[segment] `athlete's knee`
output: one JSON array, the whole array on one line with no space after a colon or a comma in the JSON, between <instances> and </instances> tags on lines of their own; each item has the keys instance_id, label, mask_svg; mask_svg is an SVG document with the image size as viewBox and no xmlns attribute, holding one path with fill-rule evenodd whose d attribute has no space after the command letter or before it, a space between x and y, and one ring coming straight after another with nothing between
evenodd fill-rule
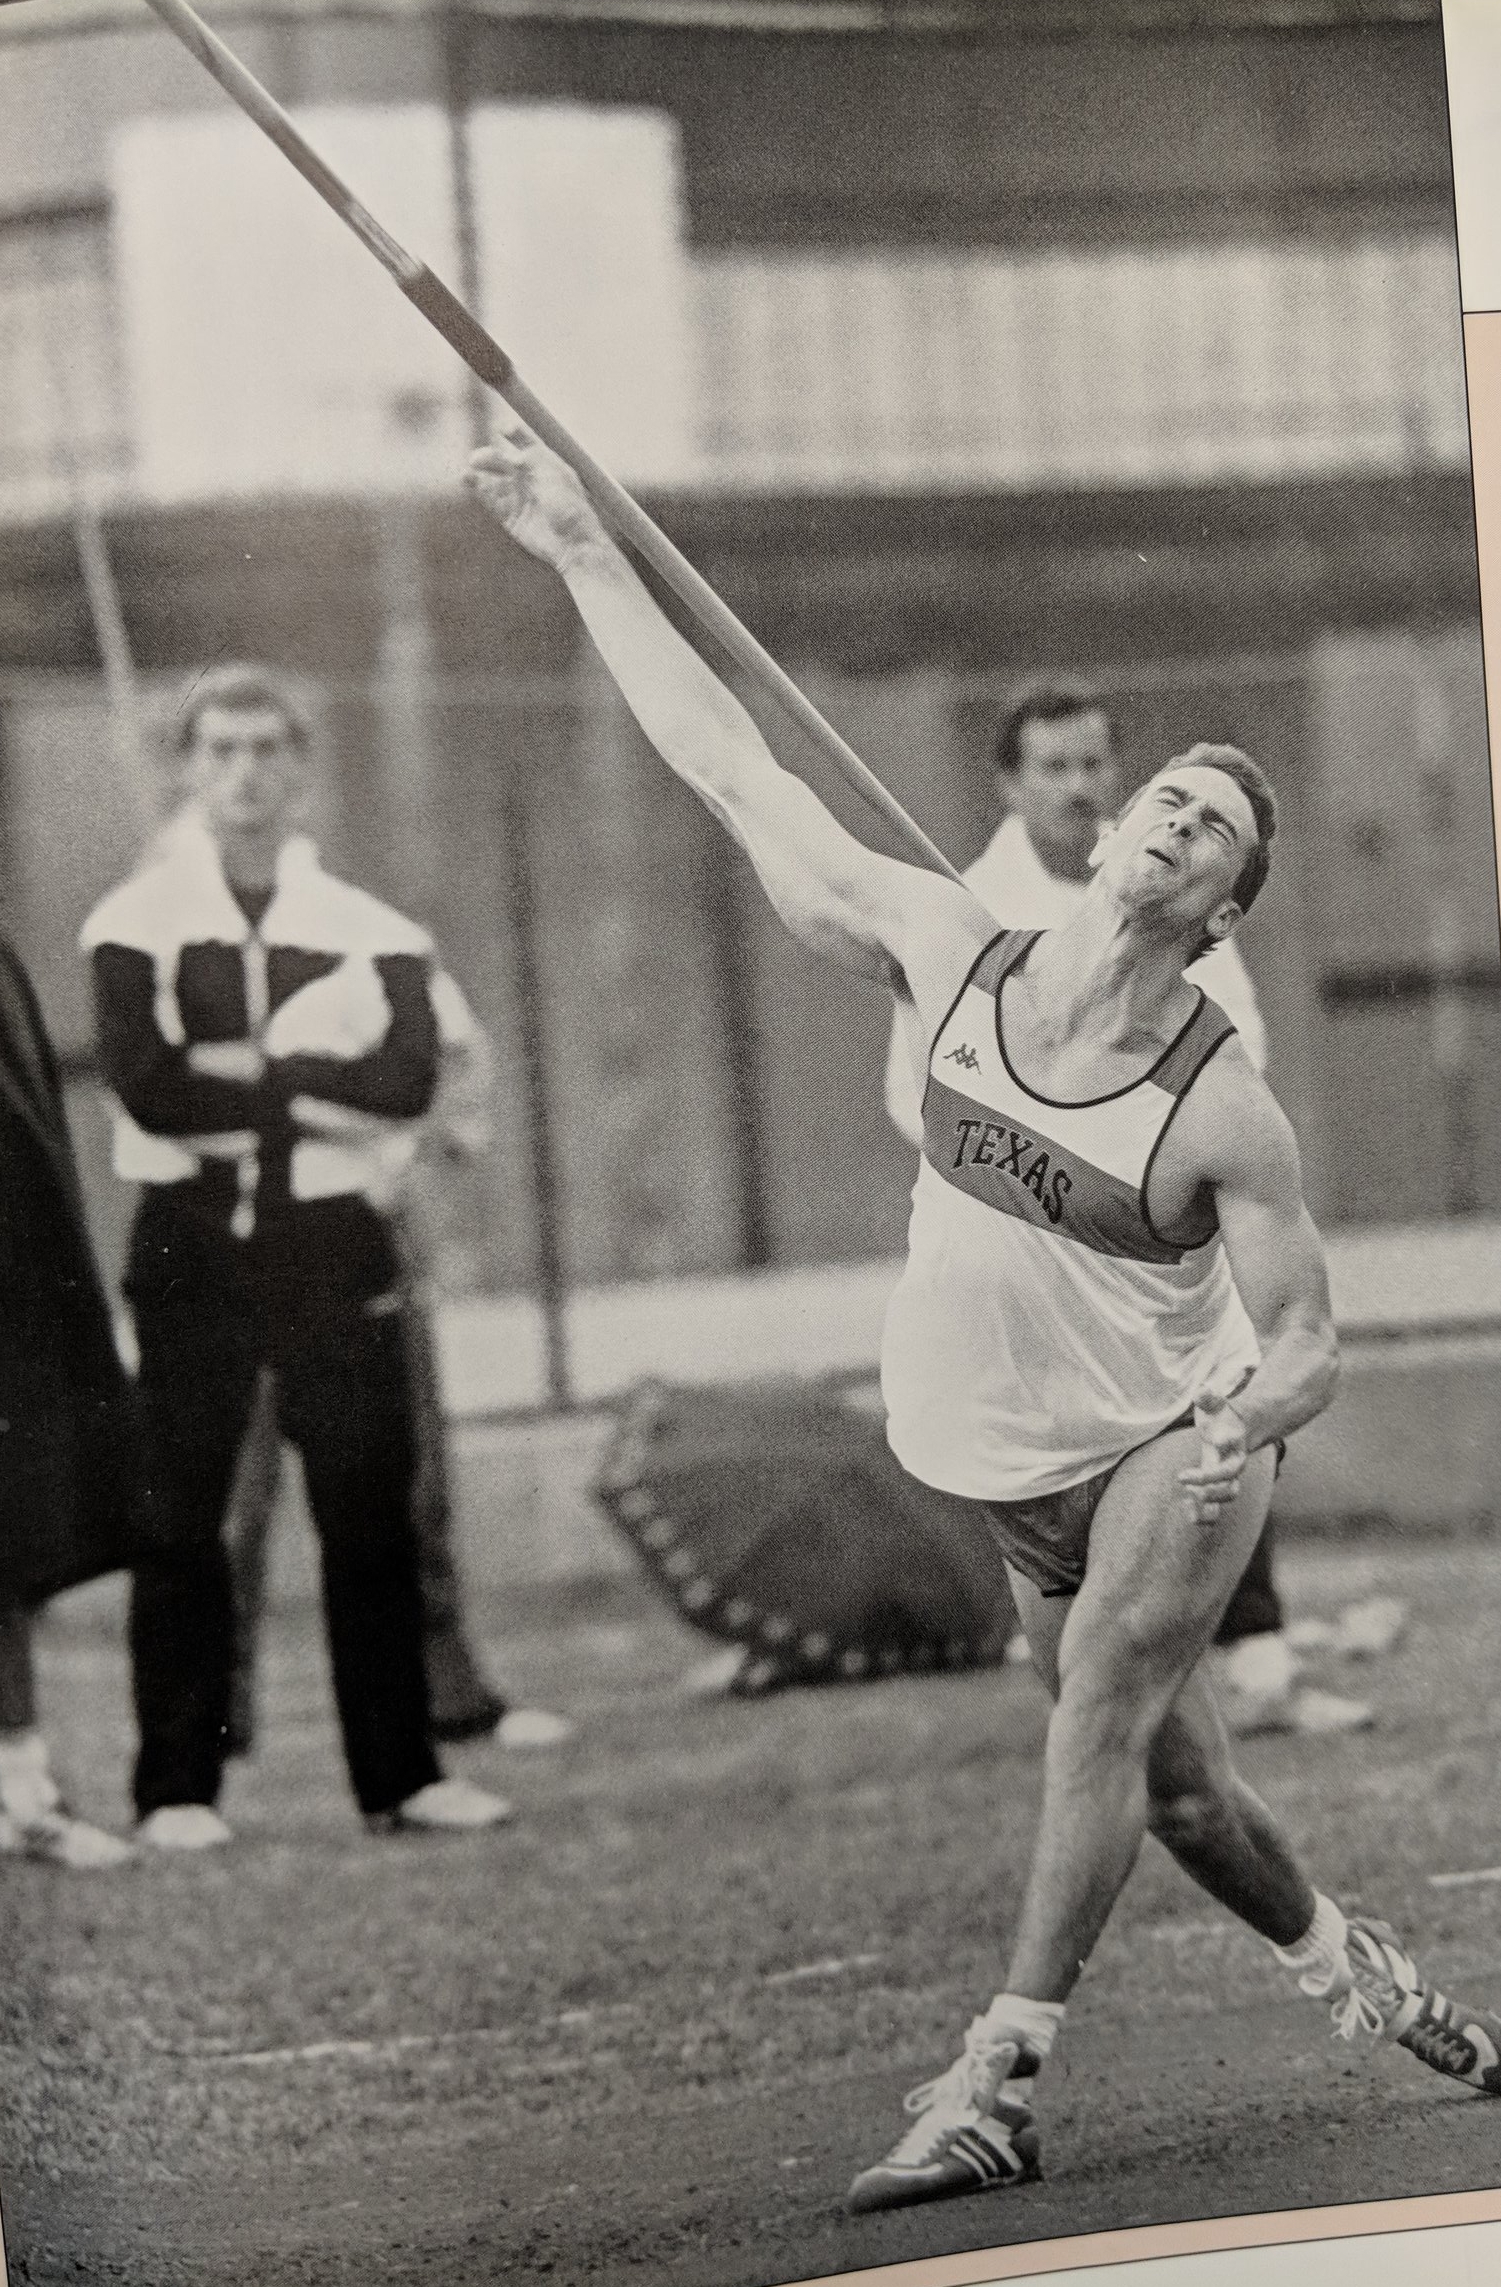
<instances>
[{"instance_id":1,"label":"athlete's knee","mask_svg":"<svg viewBox=\"0 0 1501 2287\"><path fill-rule=\"evenodd\" d=\"M1141 1677L1114 1663L1083 1661L1073 1663L1062 1677L1049 1729L1049 1756L1054 1762L1072 1757L1089 1763L1108 1758L1145 1766L1152 1740L1164 1714L1162 1695L1148 1687Z\"/></svg>"}]
</instances>

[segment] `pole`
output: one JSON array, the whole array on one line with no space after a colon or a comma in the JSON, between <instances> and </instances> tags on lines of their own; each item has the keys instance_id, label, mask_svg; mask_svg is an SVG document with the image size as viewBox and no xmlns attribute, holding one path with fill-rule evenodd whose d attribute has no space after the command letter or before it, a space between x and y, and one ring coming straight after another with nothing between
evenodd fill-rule
<instances>
[{"instance_id":1,"label":"pole","mask_svg":"<svg viewBox=\"0 0 1501 2287\"><path fill-rule=\"evenodd\" d=\"M738 664L770 695L901 840L912 858L953 879L960 878L942 853L626 490L581 445L518 374L509 356L444 282L399 244L353 194L261 84L185 0L146 0L155 13L365 245L410 300L483 383L504 399L537 436L573 468L599 510L642 555Z\"/></svg>"}]
</instances>

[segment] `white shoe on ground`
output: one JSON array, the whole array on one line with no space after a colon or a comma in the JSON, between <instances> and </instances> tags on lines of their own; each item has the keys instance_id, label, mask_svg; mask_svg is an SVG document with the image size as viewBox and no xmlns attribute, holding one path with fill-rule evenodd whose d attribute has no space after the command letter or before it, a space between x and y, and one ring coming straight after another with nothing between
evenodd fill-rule
<instances>
[{"instance_id":1,"label":"white shoe on ground","mask_svg":"<svg viewBox=\"0 0 1501 2287\"><path fill-rule=\"evenodd\" d=\"M428 1784L386 1814L374 1814L367 1822L377 1831L404 1831L458 1833L492 1828L508 1821L514 1815L510 1803L460 1777L448 1777Z\"/></svg>"},{"instance_id":2,"label":"white shoe on ground","mask_svg":"<svg viewBox=\"0 0 1501 2287\"><path fill-rule=\"evenodd\" d=\"M1335 1623L1333 1648L1337 1654L1354 1659L1383 1657L1394 1648L1406 1628L1407 1608L1399 1599L1389 1596L1374 1596L1344 1608Z\"/></svg>"},{"instance_id":3,"label":"white shoe on ground","mask_svg":"<svg viewBox=\"0 0 1501 2287\"><path fill-rule=\"evenodd\" d=\"M137 1853L127 1841L59 1809L23 1827L10 1820L0 1821L0 1826L9 1828L15 1840L8 1842L0 1834L0 1850L9 1849L34 1860L57 1865L73 1871L111 1871L135 1859Z\"/></svg>"},{"instance_id":4,"label":"white shoe on ground","mask_svg":"<svg viewBox=\"0 0 1501 2287\"><path fill-rule=\"evenodd\" d=\"M761 1697L800 1680L792 1667L775 1657L754 1652L750 1647L730 1646L712 1655L683 1675L676 1688L682 1696L699 1699Z\"/></svg>"},{"instance_id":5,"label":"white shoe on ground","mask_svg":"<svg viewBox=\"0 0 1501 2287\"><path fill-rule=\"evenodd\" d=\"M1029 2104L1014 2092L1028 2091L1040 2060L988 2014L971 2022L961 2055L946 2072L910 2091L904 2105L915 2121L889 2153L856 2177L846 2198L850 2212L863 2213L1003 2188L1035 2180L1040 2173L1037 2132Z\"/></svg>"},{"instance_id":6,"label":"white shoe on ground","mask_svg":"<svg viewBox=\"0 0 1501 2287\"><path fill-rule=\"evenodd\" d=\"M1297 1687L1283 1697L1257 1699L1231 1693L1222 1694L1221 1703L1228 1730L1236 1737L1274 1735L1328 1736L1373 1728L1376 1718L1371 1705L1310 1687Z\"/></svg>"},{"instance_id":7,"label":"white shoe on ground","mask_svg":"<svg viewBox=\"0 0 1501 2287\"><path fill-rule=\"evenodd\" d=\"M508 1708L493 1732L494 1743L508 1751L546 1750L562 1746L575 1735L576 1725L569 1719L551 1711L532 1708Z\"/></svg>"},{"instance_id":8,"label":"white shoe on ground","mask_svg":"<svg viewBox=\"0 0 1501 2287\"><path fill-rule=\"evenodd\" d=\"M210 1805L189 1803L158 1807L143 1820L138 1830L139 1840L150 1848L173 1852L194 1852L223 1846L232 1839L232 1830Z\"/></svg>"},{"instance_id":9,"label":"white shoe on ground","mask_svg":"<svg viewBox=\"0 0 1501 2287\"><path fill-rule=\"evenodd\" d=\"M1298 1980L1304 1993L1331 1999L1335 2032L1350 2041L1363 2032L1395 2041L1437 2072L1464 2082L1492 2098L1501 2098L1501 2017L1449 1999L1425 1978L1390 1924L1362 1916L1349 1920L1344 1961L1329 1972L1312 1972Z\"/></svg>"},{"instance_id":10,"label":"white shoe on ground","mask_svg":"<svg viewBox=\"0 0 1501 2287\"><path fill-rule=\"evenodd\" d=\"M732 1691L750 1657L746 1647L731 1645L718 1650L690 1668L679 1680L676 1689L684 1697L708 1699L725 1696Z\"/></svg>"},{"instance_id":11,"label":"white shoe on ground","mask_svg":"<svg viewBox=\"0 0 1501 2287\"><path fill-rule=\"evenodd\" d=\"M1270 1632L1241 1639L1216 1654L1213 1670L1217 1694L1228 1729L1238 1737L1272 1733L1324 1736L1370 1728L1376 1719L1370 1705L1298 1683L1295 1652L1287 1636Z\"/></svg>"}]
</instances>

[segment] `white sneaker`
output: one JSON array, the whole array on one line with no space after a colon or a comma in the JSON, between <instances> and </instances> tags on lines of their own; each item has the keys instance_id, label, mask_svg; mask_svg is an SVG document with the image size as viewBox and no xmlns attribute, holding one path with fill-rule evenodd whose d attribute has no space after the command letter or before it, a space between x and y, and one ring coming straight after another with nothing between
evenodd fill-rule
<instances>
[{"instance_id":1,"label":"white sneaker","mask_svg":"<svg viewBox=\"0 0 1501 2287\"><path fill-rule=\"evenodd\" d=\"M1370 1729L1377 1719L1370 1704L1302 1685L1280 1698L1247 1699L1231 1693L1222 1694L1221 1705L1228 1730L1236 1737L1271 1735L1329 1736Z\"/></svg>"},{"instance_id":2,"label":"white sneaker","mask_svg":"<svg viewBox=\"0 0 1501 2287\"><path fill-rule=\"evenodd\" d=\"M1389 1596L1374 1596L1345 1608L1338 1617L1333 1630L1335 1651L1349 1658L1379 1658L1390 1652L1401 1638L1407 1621L1406 1607L1400 1600Z\"/></svg>"},{"instance_id":3,"label":"white sneaker","mask_svg":"<svg viewBox=\"0 0 1501 2287\"><path fill-rule=\"evenodd\" d=\"M962 2053L946 2072L910 2091L904 2104L914 2123L883 2159L857 2176L846 2199L851 2212L863 2213L1030 2182L1040 2174L1037 2133L1029 2105L1018 2092L1027 2090L1040 2061L1013 2031L995 2024L990 2012L970 2024Z\"/></svg>"},{"instance_id":4,"label":"white sneaker","mask_svg":"<svg viewBox=\"0 0 1501 2287\"><path fill-rule=\"evenodd\" d=\"M223 1846L232 1839L232 1830L210 1805L189 1803L161 1806L143 1819L138 1830L139 1840L148 1847L164 1851L194 1852Z\"/></svg>"},{"instance_id":5,"label":"white sneaker","mask_svg":"<svg viewBox=\"0 0 1501 2287\"><path fill-rule=\"evenodd\" d=\"M74 1871L111 1871L135 1859L137 1853L127 1841L60 1810L18 1831L18 1848L27 1857Z\"/></svg>"},{"instance_id":6,"label":"white sneaker","mask_svg":"<svg viewBox=\"0 0 1501 2287\"><path fill-rule=\"evenodd\" d=\"M514 1751L551 1749L563 1745L575 1735L576 1726L570 1719L548 1710L525 1708L507 1708L493 1734L494 1741L503 1749Z\"/></svg>"},{"instance_id":7,"label":"white sneaker","mask_svg":"<svg viewBox=\"0 0 1501 2287\"><path fill-rule=\"evenodd\" d=\"M1399 1599L1389 1596L1373 1596L1345 1607L1333 1620L1309 1616L1290 1623L1286 1631L1286 1640L1295 1654L1321 1654L1350 1659L1376 1659L1395 1649L1407 1625L1407 1608Z\"/></svg>"},{"instance_id":8,"label":"white sneaker","mask_svg":"<svg viewBox=\"0 0 1501 2287\"><path fill-rule=\"evenodd\" d=\"M1216 1653L1212 1673L1227 1728L1238 1738L1273 1733L1324 1736L1370 1728L1376 1719L1370 1705L1298 1683L1298 1661L1288 1635L1271 1632L1244 1638Z\"/></svg>"},{"instance_id":9,"label":"white sneaker","mask_svg":"<svg viewBox=\"0 0 1501 2287\"><path fill-rule=\"evenodd\" d=\"M676 1689L684 1697L704 1699L726 1696L739 1679L750 1658L749 1650L737 1644L719 1649L691 1668L679 1679Z\"/></svg>"},{"instance_id":10,"label":"white sneaker","mask_svg":"<svg viewBox=\"0 0 1501 2287\"><path fill-rule=\"evenodd\" d=\"M1298 1687L1291 1696L1288 1728L1302 1736L1322 1736L1371 1729L1376 1723L1375 1713L1370 1704L1311 1687Z\"/></svg>"},{"instance_id":11,"label":"white sneaker","mask_svg":"<svg viewBox=\"0 0 1501 2287\"><path fill-rule=\"evenodd\" d=\"M510 1803L459 1777L448 1777L428 1784L387 1814L376 1814L367 1822L379 1831L469 1832L493 1827L508 1821L514 1815Z\"/></svg>"},{"instance_id":12,"label":"white sneaker","mask_svg":"<svg viewBox=\"0 0 1501 2287\"><path fill-rule=\"evenodd\" d=\"M682 1696L698 1699L761 1697L798 1680L787 1663L774 1657L753 1652L750 1647L730 1646L699 1663L680 1679L676 1689Z\"/></svg>"}]
</instances>

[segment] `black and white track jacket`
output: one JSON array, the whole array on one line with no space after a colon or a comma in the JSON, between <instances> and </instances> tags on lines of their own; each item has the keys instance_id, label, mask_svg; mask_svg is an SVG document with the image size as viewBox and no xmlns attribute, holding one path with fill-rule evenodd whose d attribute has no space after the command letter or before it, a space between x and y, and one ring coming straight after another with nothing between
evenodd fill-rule
<instances>
[{"instance_id":1,"label":"black and white track jacket","mask_svg":"<svg viewBox=\"0 0 1501 2287\"><path fill-rule=\"evenodd\" d=\"M423 929L367 893L325 872L311 840L295 835L280 850L272 902L254 927L227 885L211 834L189 813L172 822L144 867L103 899L85 923L80 942L91 963L100 1062L115 1101L114 1168L123 1179L150 1185L192 1184L194 1200L241 1237L304 1202L358 1194L383 1205L391 1194L393 1167L411 1155L418 1122L431 1103L440 1065L432 941ZM187 1051L196 1043L254 1042L266 1057L264 1077L252 1084L193 1071Z\"/></svg>"}]
</instances>

